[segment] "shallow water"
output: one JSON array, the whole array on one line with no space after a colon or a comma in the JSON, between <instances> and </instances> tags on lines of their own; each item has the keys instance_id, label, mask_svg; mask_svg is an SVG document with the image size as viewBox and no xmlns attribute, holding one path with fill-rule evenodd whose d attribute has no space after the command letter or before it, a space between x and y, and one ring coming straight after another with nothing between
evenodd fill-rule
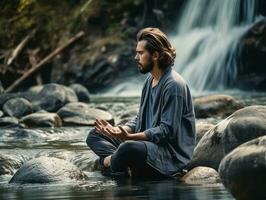
<instances>
[{"instance_id":1,"label":"shallow water","mask_svg":"<svg viewBox=\"0 0 266 200\"><path fill-rule=\"evenodd\" d=\"M101 199L172 199L193 200L220 199L227 200L234 199L221 183L206 185L194 185L180 184L176 179L156 180L138 180L126 178L114 179L102 176L98 171L94 171L94 165L97 158L94 154L86 145L85 141L88 131L93 127L64 127L55 129L48 128L36 129L26 129L26 131L21 129L0 129L0 154L9 156L14 159L19 163L42 155L60 158L64 159L76 165L88 175L89 180L82 182L51 184L30 184L26 185L8 184L12 176L11 174L17 170L15 166L4 170L9 170L10 174L0 175L0 199ZM113 113L117 112L124 106L128 107L139 103L139 97L100 97L94 96L92 105L99 107L103 107ZM266 95L263 93L237 93L236 98L246 105L253 105L257 104L266 105ZM220 121L220 118L204 119L210 121Z\"/></svg>"}]
</instances>

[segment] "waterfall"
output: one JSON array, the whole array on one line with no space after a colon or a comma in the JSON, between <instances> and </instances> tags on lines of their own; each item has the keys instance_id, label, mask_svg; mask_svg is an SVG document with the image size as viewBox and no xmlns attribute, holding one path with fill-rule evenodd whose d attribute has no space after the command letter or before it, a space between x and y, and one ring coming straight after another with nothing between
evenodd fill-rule
<instances>
[{"instance_id":1,"label":"waterfall","mask_svg":"<svg viewBox=\"0 0 266 200\"><path fill-rule=\"evenodd\" d=\"M176 69L184 78L189 84L194 91L200 92L204 90L222 90L234 83L238 69L236 60L239 52L238 49L238 44L239 40L254 21L255 15L255 9L256 5L254 0L189 0L184 8L177 26L176 34L170 38L177 50L177 56L175 64Z\"/></svg>"},{"instance_id":2,"label":"waterfall","mask_svg":"<svg viewBox=\"0 0 266 200\"><path fill-rule=\"evenodd\" d=\"M205 91L216 91L223 90L229 86L232 86L236 79L238 71L237 60L239 50L238 48L239 40L251 25L254 24L256 5L256 0L187 0L178 21L174 35L170 35L170 40L177 51L177 55L174 66L177 72L181 74L188 83L194 94L199 94ZM126 80L110 90L105 94L122 95L140 95L140 91L143 83L143 75L137 75L130 79L126 78Z\"/></svg>"}]
</instances>

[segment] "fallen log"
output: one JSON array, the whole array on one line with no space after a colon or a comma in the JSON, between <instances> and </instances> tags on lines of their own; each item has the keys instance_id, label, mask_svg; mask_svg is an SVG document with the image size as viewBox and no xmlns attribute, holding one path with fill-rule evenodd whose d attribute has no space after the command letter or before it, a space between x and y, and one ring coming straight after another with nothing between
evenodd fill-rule
<instances>
[{"instance_id":1,"label":"fallen log","mask_svg":"<svg viewBox=\"0 0 266 200\"><path fill-rule=\"evenodd\" d=\"M15 81L12 85L7 88L5 92L10 92L12 91L28 78L34 74L38 71L46 64L57 55L67 47L76 41L80 38L84 36L86 34L82 31L81 31L78 33L73 37L69 39L66 43L61 46L60 46L47 56L37 64L28 71L21 77Z\"/></svg>"}]
</instances>

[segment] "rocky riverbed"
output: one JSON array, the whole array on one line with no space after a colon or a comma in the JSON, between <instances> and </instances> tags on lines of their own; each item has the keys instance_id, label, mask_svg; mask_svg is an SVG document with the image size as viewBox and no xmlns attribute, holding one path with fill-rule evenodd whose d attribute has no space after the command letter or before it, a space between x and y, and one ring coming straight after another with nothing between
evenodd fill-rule
<instances>
[{"instance_id":1,"label":"rocky riverbed","mask_svg":"<svg viewBox=\"0 0 266 200\"><path fill-rule=\"evenodd\" d=\"M79 188L91 183L89 189L95 188L106 189L104 185L108 181L107 185L113 187L120 182L114 184L112 179L105 178L100 175L97 165L97 157L85 144L86 133L93 127L93 123L96 117L105 119L114 124L122 124L131 119L138 111L139 97L103 97L91 95L88 90L81 85L76 85L65 86L57 84L48 84L42 86L34 87L23 93L4 94L0 96L1 113L0 124L1 128L0 157L0 188L15 187L19 185L47 185L59 184L78 185ZM244 199L243 190L248 197L254 196L259 197L264 196L266 164L265 157L266 109L266 95L257 93L249 97L245 94L236 94L231 95L225 94L210 94L194 98L195 111L197 118L197 144L188 173L181 179L181 183L177 182L166 182L173 187L173 192L178 189L173 186L188 185L203 186L222 187L222 182L237 199ZM164 180L157 182L149 182L150 186L158 184ZM230 195L226 193L221 199L226 196L231 199Z\"/></svg>"}]
</instances>

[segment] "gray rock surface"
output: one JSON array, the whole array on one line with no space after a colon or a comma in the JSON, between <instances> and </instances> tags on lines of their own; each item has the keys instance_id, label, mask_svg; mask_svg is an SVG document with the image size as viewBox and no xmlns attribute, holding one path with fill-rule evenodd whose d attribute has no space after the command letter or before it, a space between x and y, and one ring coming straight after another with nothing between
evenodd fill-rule
<instances>
[{"instance_id":1,"label":"gray rock surface","mask_svg":"<svg viewBox=\"0 0 266 200\"><path fill-rule=\"evenodd\" d=\"M219 165L222 158L235 148L240 145L248 141L266 134L266 106L250 106L237 111L227 118L223 120L214 127L204 135L197 145L194 151L191 163L191 167L202 166L207 166L218 170Z\"/></svg>"},{"instance_id":2,"label":"gray rock surface","mask_svg":"<svg viewBox=\"0 0 266 200\"><path fill-rule=\"evenodd\" d=\"M64 160L56 158L48 157L40 157L28 161L22 165L20 169L16 172L12 178L9 183L18 183L22 184L33 183L62 183L69 182L82 181L87 179L87 177L79 168L72 164Z\"/></svg>"},{"instance_id":3,"label":"gray rock surface","mask_svg":"<svg viewBox=\"0 0 266 200\"><path fill-rule=\"evenodd\" d=\"M227 95L209 95L211 96L206 96L197 98L194 100L194 104L195 114L197 118L205 118L213 116L219 116L226 117L228 116L237 110L243 108L243 104L242 106L234 97Z\"/></svg>"},{"instance_id":4,"label":"gray rock surface","mask_svg":"<svg viewBox=\"0 0 266 200\"><path fill-rule=\"evenodd\" d=\"M224 158L221 162L219 169L219 173L221 177L223 183L231 192L236 199L257 199L259 200L266 199L266 194L265 190L266 186L266 136L262 136L243 144L235 149Z\"/></svg>"},{"instance_id":5,"label":"gray rock surface","mask_svg":"<svg viewBox=\"0 0 266 200\"><path fill-rule=\"evenodd\" d=\"M12 117L20 118L21 117L29 114L33 112L33 108L31 103L26 99L22 98L13 98L9 100L3 105L3 111L8 115Z\"/></svg>"},{"instance_id":6,"label":"gray rock surface","mask_svg":"<svg viewBox=\"0 0 266 200\"><path fill-rule=\"evenodd\" d=\"M207 167L195 167L183 176L180 180L188 184L213 184L219 182L221 182L218 172L215 169Z\"/></svg>"},{"instance_id":7,"label":"gray rock surface","mask_svg":"<svg viewBox=\"0 0 266 200\"><path fill-rule=\"evenodd\" d=\"M66 104L70 102L76 102L79 100L78 99L75 92L70 88L62 85L56 84L46 84L48 85L44 85L42 90L39 92L38 97L38 98L34 100L34 105L38 106L40 108L38 109L43 109L50 112L55 112Z\"/></svg>"},{"instance_id":8,"label":"gray rock surface","mask_svg":"<svg viewBox=\"0 0 266 200\"><path fill-rule=\"evenodd\" d=\"M38 113L33 113L24 117L19 121L24 124L28 127L61 127L62 125L62 121L60 117L55 113L37 112Z\"/></svg>"},{"instance_id":9,"label":"gray rock surface","mask_svg":"<svg viewBox=\"0 0 266 200\"><path fill-rule=\"evenodd\" d=\"M95 119L98 118L106 120L112 124L114 124L114 120L111 114L106 111L94 108L90 108L87 104L79 102L75 103L70 103L61 108L57 113L61 118L63 122L64 125L94 125Z\"/></svg>"}]
</instances>

